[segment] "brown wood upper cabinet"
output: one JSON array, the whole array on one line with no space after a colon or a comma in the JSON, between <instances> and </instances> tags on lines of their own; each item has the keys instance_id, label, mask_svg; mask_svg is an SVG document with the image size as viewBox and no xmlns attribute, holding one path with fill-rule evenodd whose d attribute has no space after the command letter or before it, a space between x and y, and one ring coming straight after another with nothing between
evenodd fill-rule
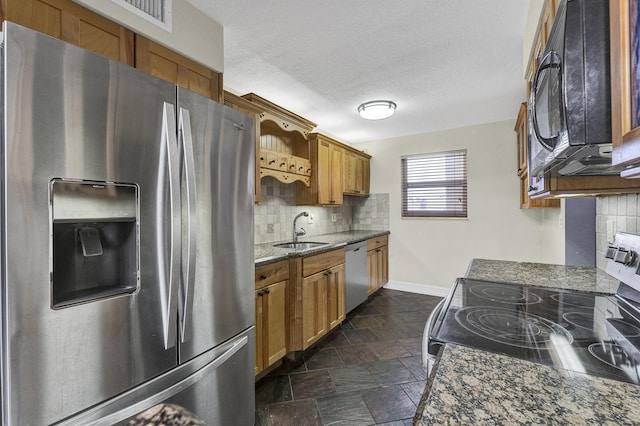
<instances>
[{"instance_id":1,"label":"brown wood upper cabinet","mask_svg":"<svg viewBox=\"0 0 640 426\"><path fill-rule=\"evenodd\" d=\"M298 187L297 200L298 205L341 205L343 202L343 162L344 150L341 143L331 138L319 133L310 133L309 137L311 157L311 164L314 172L311 178L311 186L307 187L300 185Z\"/></svg>"},{"instance_id":2,"label":"brown wood upper cabinet","mask_svg":"<svg viewBox=\"0 0 640 426\"><path fill-rule=\"evenodd\" d=\"M631 16L630 4L636 4L634 10L638 11L638 1L620 0L610 0L611 77L612 103L612 126L613 148L612 161L614 165L621 165L627 168L620 174L624 177L640 177L640 107L637 101L640 91L638 78L639 65L635 59L637 52L632 52L633 46L638 46L640 35L636 31L634 26L630 25L630 20L639 18Z\"/></svg>"},{"instance_id":3,"label":"brown wood upper cabinet","mask_svg":"<svg viewBox=\"0 0 640 426\"><path fill-rule=\"evenodd\" d=\"M347 195L369 195L369 168L370 156L364 153L346 148L344 150L343 173L343 192Z\"/></svg>"},{"instance_id":4,"label":"brown wood upper cabinet","mask_svg":"<svg viewBox=\"0 0 640 426\"><path fill-rule=\"evenodd\" d=\"M310 160L308 134L314 128L316 124L253 93L242 95L245 100L250 102L259 109L258 119L259 123L259 148L257 152L257 160L260 178L271 177L285 184L297 182L308 187L311 182L311 176L314 172Z\"/></svg>"},{"instance_id":5,"label":"brown wood upper cabinet","mask_svg":"<svg viewBox=\"0 0 640 426\"><path fill-rule=\"evenodd\" d=\"M1 19L10 21L86 49L114 60L133 66L134 62L134 33L127 29L69 0L2 0L0 4L1 8Z\"/></svg>"},{"instance_id":6,"label":"brown wood upper cabinet","mask_svg":"<svg viewBox=\"0 0 640 426\"><path fill-rule=\"evenodd\" d=\"M219 102L223 102L222 85L222 75L195 62L140 35L136 34L135 39L135 62L136 68L162 79Z\"/></svg>"},{"instance_id":7,"label":"brown wood upper cabinet","mask_svg":"<svg viewBox=\"0 0 640 426\"><path fill-rule=\"evenodd\" d=\"M0 0L2 19L16 23L78 46L109 58L126 64L217 101L222 103L222 74L209 69L183 56L141 36L100 15L93 12L69 0Z\"/></svg>"}]
</instances>

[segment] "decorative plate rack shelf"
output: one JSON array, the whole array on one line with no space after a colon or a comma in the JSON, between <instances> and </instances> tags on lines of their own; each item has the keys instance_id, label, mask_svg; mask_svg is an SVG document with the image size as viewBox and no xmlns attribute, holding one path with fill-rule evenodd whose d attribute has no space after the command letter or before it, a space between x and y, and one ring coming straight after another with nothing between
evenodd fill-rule
<instances>
[{"instance_id":1,"label":"decorative plate rack shelf","mask_svg":"<svg viewBox=\"0 0 640 426\"><path fill-rule=\"evenodd\" d=\"M260 166L260 177L270 176L283 183L301 182L306 186L310 186L312 173L308 135L315 128L316 124L265 99L253 93L241 96L260 108L261 112L258 117L260 124L260 146L258 159Z\"/></svg>"}]
</instances>

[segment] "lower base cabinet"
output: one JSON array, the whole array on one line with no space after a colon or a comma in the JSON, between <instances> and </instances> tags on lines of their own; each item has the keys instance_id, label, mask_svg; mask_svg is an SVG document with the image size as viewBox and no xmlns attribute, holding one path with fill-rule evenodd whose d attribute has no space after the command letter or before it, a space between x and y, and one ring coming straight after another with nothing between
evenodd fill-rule
<instances>
[{"instance_id":1,"label":"lower base cabinet","mask_svg":"<svg viewBox=\"0 0 640 426\"><path fill-rule=\"evenodd\" d=\"M303 316L302 321L303 327L302 334L304 350L317 341L345 319L345 268L344 263L306 277L302 281L302 310Z\"/></svg>"},{"instance_id":2,"label":"lower base cabinet","mask_svg":"<svg viewBox=\"0 0 640 426\"><path fill-rule=\"evenodd\" d=\"M388 282L388 237L386 236L367 240L367 257L368 279L368 295L371 295Z\"/></svg>"},{"instance_id":3,"label":"lower base cabinet","mask_svg":"<svg viewBox=\"0 0 640 426\"><path fill-rule=\"evenodd\" d=\"M302 257L293 257L289 259L256 267L255 276L256 344L255 372L256 376L273 365L290 352L305 350L343 322L346 317L346 293L345 250L341 248L318 254ZM388 282L388 236L367 240L367 259L369 274L369 295Z\"/></svg>"},{"instance_id":4,"label":"lower base cabinet","mask_svg":"<svg viewBox=\"0 0 640 426\"><path fill-rule=\"evenodd\" d=\"M288 300L288 292L289 288L288 281L289 270L287 261L256 268L255 313L256 329L256 338L255 371L256 375L275 363L288 353L288 335L289 331L288 322L289 317ZM274 283L275 280L281 280Z\"/></svg>"}]
</instances>

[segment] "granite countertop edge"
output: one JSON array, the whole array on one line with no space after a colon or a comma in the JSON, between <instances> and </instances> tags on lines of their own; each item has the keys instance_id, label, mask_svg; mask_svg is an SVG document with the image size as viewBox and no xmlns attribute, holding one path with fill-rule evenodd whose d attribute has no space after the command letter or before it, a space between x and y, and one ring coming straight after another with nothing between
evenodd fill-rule
<instances>
[{"instance_id":1,"label":"granite countertop edge","mask_svg":"<svg viewBox=\"0 0 640 426\"><path fill-rule=\"evenodd\" d=\"M299 242L323 242L328 244L304 250L287 249L274 247L275 244L289 242L291 241L278 241L254 245L254 261L256 266L272 263L294 257L304 257L330 251L347 245L365 241L369 239L391 234L389 230L360 230L356 231L348 231L324 234L299 239Z\"/></svg>"}]
</instances>

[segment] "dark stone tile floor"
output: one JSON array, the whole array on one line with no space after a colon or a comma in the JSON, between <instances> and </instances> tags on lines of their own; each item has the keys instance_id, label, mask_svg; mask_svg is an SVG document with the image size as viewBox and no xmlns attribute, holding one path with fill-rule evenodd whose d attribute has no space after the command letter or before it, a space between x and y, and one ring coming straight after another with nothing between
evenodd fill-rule
<instances>
[{"instance_id":1,"label":"dark stone tile floor","mask_svg":"<svg viewBox=\"0 0 640 426\"><path fill-rule=\"evenodd\" d=\"M256 425L264 426L299 425L410 425L428 377L421 367L421 344L424 325L429 314L441 299L436 297L382 289L347 316L345 321L313 346L302 353L295 354L297 361L285 359L282 365L256 383Z\"/></svg>"}]
</instances>

